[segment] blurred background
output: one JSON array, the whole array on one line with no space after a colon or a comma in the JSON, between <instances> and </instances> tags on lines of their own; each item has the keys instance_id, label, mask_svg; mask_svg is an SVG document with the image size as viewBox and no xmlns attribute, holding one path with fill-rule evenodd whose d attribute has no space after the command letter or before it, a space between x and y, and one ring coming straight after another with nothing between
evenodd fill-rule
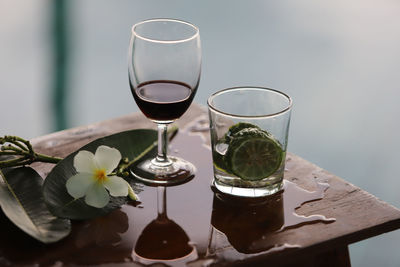
<instances>
[{"instance_id":1,"label":"blurred background","mask_svg":"<svg viewBox=\"0 0 400 267\"><path fill-rule=\"evenodd\" d=\"M364 189L395 206L400 207L400 177L398 168L400 141L398 137L400 108L398 104L400 95L400 0L348 0L326 1L309 0L249 1L228 0L212 1L179 0L157 1L122 0L118 1L102 0L30 0L0 0L0 135L10 134L31 138L66 128L92 123L138 111L129 89L127 74L127 52L131 26L140 20L156 17L171 17L190 21L200 28L203 50L203 69L200 85L195 101L203 105L210 94L222 88L241 85L255 85L281 89L293 97L294 105L289 141L289 150ZM400 266L400 230L350 245L352 266Z\"/></svg>"}]
</instances>

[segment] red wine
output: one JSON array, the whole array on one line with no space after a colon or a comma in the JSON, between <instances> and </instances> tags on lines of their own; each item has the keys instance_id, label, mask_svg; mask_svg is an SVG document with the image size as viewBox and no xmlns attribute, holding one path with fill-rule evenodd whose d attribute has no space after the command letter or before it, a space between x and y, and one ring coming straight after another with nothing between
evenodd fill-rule
<instances>
[{"instance_id":1,"label":"red wine","mask_svg":"<svg viewBox=\"0 0 400 267\"><path fill-rule=\"evenodd\" d=\"M155 121L172 121L182 116L191 104L197 88L192 88L188 85L182 82L165 80L156 80L154 81L145 82L140 84L135 88L131 85L131 90L134 98L138 106L145 115L147 117Z\"/></svg>"}]
</instances>

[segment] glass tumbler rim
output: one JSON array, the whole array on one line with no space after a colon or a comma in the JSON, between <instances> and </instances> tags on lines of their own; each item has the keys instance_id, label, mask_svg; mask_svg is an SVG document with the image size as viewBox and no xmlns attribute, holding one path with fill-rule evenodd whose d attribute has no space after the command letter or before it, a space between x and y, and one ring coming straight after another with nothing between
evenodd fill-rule
<instances>
[{"instance_id":1,"label":"glass tumbler rim","mask_svg":"<svg viewBox=\"0 0 400 267\"><path fill-rule=\"evenodd\" d=\"M198 37L199 35L199 28L193 24L189 22L183 20L170 18L151 18L153 19L148 19L138 22L132 26L131 30L132 34L133 35L145 41L147 41L157 43L173 44L185 42L192 40ZM186 38L182 38L173 40L161 40L156 38L152 38L146 37L140 34L134 29L143 24L150 23L152 22L174 22L182 24L189 26L195 30L194 34Z\"/></svg>"},{"instance_id":2,"label":"glass tumbler rim","mask_svg":"<svg viewBox=\"0 0 400 267\"><path fill-rule=\"evenodd\" d=\"M208 107L215 112L228 116L238 118L261 118L272 117L280 115L286 112L291 110L293 103L292 98L287 94L281 91L274 89L265 87L257 86L237 86L223 89L211 94L207 101ZM250 90L255 91L259 90L272 92L277 93L284 97L288 100L288 104L283 108L277 112L269 113L271 114L253 115L241 115L223 111L213 105L212 100L216 97L225 93L230 92L239 91L241 90Z\"/></svg>"}]
</instances>

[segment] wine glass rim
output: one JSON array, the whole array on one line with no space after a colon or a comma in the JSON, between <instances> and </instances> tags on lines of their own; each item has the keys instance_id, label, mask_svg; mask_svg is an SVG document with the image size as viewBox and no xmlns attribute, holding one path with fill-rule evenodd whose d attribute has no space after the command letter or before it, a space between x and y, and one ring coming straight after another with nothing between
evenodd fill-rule
<instances>
[{"instance_id":1,"label":"wine glass rim","mask_svg":"<svg viewBox=\"0 0 400 267\"><path fill-rule=\"evenodd\" d=\"M238 86L236 87L232 87L220 90L214 93L208 98L207 103L209 108L215 112L228 116L238 118L262 118L279 116L279 115L291 110L293 103L292 98L287 94L281 91L274 89L265 87L257 86ZM226 93L235 91L246 90L259 90L273 92L278 94L282 96L287 99L288 103L285 107L278 111L273 113L268 114L256 115L242 115L223 111L215 106L212 102L214 98L218 96Z\"/></svg>"},{"instance_id":2,"label":"wine glass rim","mask_svg":"<svg viewBox=\"0 0 400 267\"><path fill-rule=\"evenodd\" d=\"M189 22L177 19L165 18L152 18L154 19L149 19L141 21L133 25L131 29L133 35L143 40L156 43L172 43L170 44L186 42L191 40L197 38L199 34L199 30L198 27ZM195 31L195 33L191 36L187 38L178 39L174 40L162 40L145 37L139 34L135 31L135 28L140 25L151 22L158 22L164 21L167 22L175 22L188 25L188 26L192 27Z\"/></svg>"}]
</instances>

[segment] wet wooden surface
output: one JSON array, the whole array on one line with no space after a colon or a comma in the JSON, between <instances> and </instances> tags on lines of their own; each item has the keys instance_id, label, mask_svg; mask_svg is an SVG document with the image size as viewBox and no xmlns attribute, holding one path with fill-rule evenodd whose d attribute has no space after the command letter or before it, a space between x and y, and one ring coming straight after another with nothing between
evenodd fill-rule
<instances>
[{"instance_id":1,"label":"wet wooden surface","mask_svg":"<svg viewBox=\"0 0 400 267\"><path fill-rule=\"evenodd\" d=\"M0 266L12 266L17 264L46 266L54 264L58 266L81 265L140 266L159 262L172 266L249 265L262 265L265 261L276 266L350 266L347 245L374 236L400 228L400 211L392 206L342 179L291 153L287 157L285 179L299 188L313 192L318 191L318 183L325 183L329 184L321 199L305 203L295 210L298 215L307 216L319 215L331 220L316 220L309 223L300 223L279 231L284 222L280 214L284 212L284 205L272 205L277 212L263 214L270 219L259 221L260 216L241 216L236 213L237 209L219 204L219 199L210 186L213 175L211 153L208 147L207 115L206 108L193 104L189 110L178 122L180 133L174 138L171 151L192 162L197 166L197 173L194 179L185 184L167 188L166 198L167 218L161 224L157 214L157 188L144 186L140 196L142 203L138 206L126 205L106 216L83 222L73 222L73 232L66 239L51 245L43 245L27 236L8 221L3 214L0 214L1 235L0 240ZM119 118L55 133L32 140L34 147L40 152L55 156L64 157L94 139L121 131L137 128L156 128L140 112ZM52 169L52 164L35 164L34 168L44 177ZM159 251L169 251L170 255L159 255L150 253L155 244L159 244ZM229 225L225 218L236 218Z\"/></svg>"}]
</instances>

